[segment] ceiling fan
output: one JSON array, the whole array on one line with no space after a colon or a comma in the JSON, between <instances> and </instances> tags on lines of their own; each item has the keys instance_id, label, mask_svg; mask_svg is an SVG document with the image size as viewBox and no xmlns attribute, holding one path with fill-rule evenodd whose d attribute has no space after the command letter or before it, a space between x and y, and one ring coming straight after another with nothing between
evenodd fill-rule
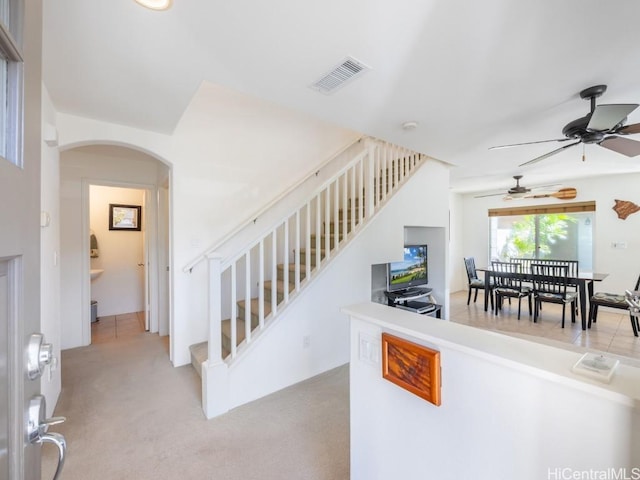
<instances>
[{"instance_id":1,"label":"ceiling fan","mask_svg":"<svg viewBox=\"0 0 640 480\"><path fill-rule=\"evenodd\" d=\"M639 104L604 104L596 105L596 98L600 97L607 89L607 85L597 85L581 91L580 98L590 101L590 112L586 115L570 122L563 128L562 132L565 138L528 142L490 147L490 150L550 142L574 141L519 165L524 166L539 162L564 150L579 144L596 144L613 151L631 157L640 155L640 141L633 140L619 136L640 133L640 123L624 126L628 115L637 108Z\"/></svg>"},{"instance_id":2,"label":"ceiling fan","mask_svg":"<svg viewBox=\"0 0 640 480\"><path fill-rule=\"evenodd\" d=\"M505 192L475 196L474 198L479 198L502 195L504 196L503 200L509 200L523 198L545 198L552 197L564 200L574 199L577 194L576 188L561 188L554 191L544 190L561 185L559 184L544 185L530 188L520 185L520 179L524 176L520 175L516 175L512 177L516 180L516 185L510 188ZM534 192L539 190L539 193Z\"/></svg>"}]
</instances>

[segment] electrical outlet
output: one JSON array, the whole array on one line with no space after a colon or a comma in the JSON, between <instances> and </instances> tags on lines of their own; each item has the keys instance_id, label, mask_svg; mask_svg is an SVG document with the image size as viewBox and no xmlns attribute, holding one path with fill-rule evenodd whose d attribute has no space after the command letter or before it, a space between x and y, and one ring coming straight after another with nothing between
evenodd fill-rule
<instances>
[{"instance_id":1,"label":"electrical outlet","mask_svg":"<svg viewBox=\"0 0 640 480\"><path fill-rule=\"evenodd\" d=\"M305 348L305 349L310 347L311 341L310 335L307 335L303 336L303 348Z\"/></svg>"}]
</instances>

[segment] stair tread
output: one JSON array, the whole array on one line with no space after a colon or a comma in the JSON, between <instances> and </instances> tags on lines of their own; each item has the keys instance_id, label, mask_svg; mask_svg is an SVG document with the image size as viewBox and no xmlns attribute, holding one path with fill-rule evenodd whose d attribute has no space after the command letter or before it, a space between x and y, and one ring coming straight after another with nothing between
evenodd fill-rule
<instances>
[{"instance_id":1,"label":"stair tread","mask_svg":"<svg viewBox=\"0 0 640 480\"><path fill-rule=\"evenodd\" d=\"M290 271L295 271L295 263L289 263L289 265L288 266ZM302 273L306 272L306 265L304 264L300 264L300 268ZM284 264L279 264L278 263L277 268L279 271L284 271Z\"/></svg>"},{"instance_id":2,"label":"stair tread","mask_svg":"<svg viewBox=\"0 0 640 480\"><path fill-rule=\"evenodd\" d=\"M259 298L252 298L250 303L251 309L251 314L257 316L259 311ZM270 302L266 301L264 305L264 317L271 313L271 306ZM241 300L237 302L237 303L240 308L244 309L246 304L246 300Z\"/></svg>"},{"instance_id":3,"label":"stair tread","mask_svg":"<svg viewBox=\"0 0 640 480\"><path fill-rule=\"evenodd\" d=\"M245 323L244 319L238 318L236 320L236 324L237 344L240 344L245 338ZM222 334L229 339L231 338L231 319L226 319L222 321Z\"/></svg>"},{"instance_id":4,"label":"stair tread","mask_svg":"<svg viewBox=\"0 0 640 480\"><path fill-rule=\"evenodd\" d=\"M193 358L200 363L206 360L208 356L208 341L204 341L190 346L189 349Z\"/></svg>"}]
</instances>

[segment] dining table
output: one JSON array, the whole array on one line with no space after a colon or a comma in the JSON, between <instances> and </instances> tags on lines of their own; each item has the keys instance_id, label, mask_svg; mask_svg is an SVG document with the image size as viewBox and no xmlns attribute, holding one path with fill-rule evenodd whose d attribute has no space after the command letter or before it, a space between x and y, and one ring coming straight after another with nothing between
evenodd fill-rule
<instances>
[{"instance_id":1,"label":"dining table","mask_svg":"<svg viewBox=\"0 0 640 480\"><path fill-rule=\"evenodd\" d=\"M609 273L581 272L577 274L567 276L567 284L576 285L579 293L579 298L582 330L587 330L587 299L590 299L593 294L593 286L594 282L599 282L608 277ZM497 276L506 277L517 278L523 281L531 282L538 277L532 273L528 272L511 273L494 271L489 267L480 268L476 267L476 270L484 273L485 288L484 289L484 311L488 311L488 304L491 279Z\"/></svg>"}]
</instances>

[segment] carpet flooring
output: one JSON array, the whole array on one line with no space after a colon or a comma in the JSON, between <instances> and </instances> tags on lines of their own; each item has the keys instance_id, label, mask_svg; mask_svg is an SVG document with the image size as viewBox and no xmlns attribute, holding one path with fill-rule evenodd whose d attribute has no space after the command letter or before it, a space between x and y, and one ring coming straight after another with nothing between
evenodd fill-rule
<instances>
[{"instance_id":1,"label":"carpet flooring","mask_svg":"<svg viewBox=\"0 0 640 480\"><path fill-rule=\"evenodd\" d=\"M51 429L66 435L68 454L62 476L63 480L169 479L228 480L280 480L284 479L317 480L345 480L349 478L349 413L348 364L233 410L226 415L206 421L201 408L200 379L191 366L173 368L169 361L167 340L152 334L140 332L89 346L64 351L62 355L63 390L54 415L68 416L67 422ZM58 453L51 444L43 445L43 480L52 478Z\"/></svg>"}]
</instances>

